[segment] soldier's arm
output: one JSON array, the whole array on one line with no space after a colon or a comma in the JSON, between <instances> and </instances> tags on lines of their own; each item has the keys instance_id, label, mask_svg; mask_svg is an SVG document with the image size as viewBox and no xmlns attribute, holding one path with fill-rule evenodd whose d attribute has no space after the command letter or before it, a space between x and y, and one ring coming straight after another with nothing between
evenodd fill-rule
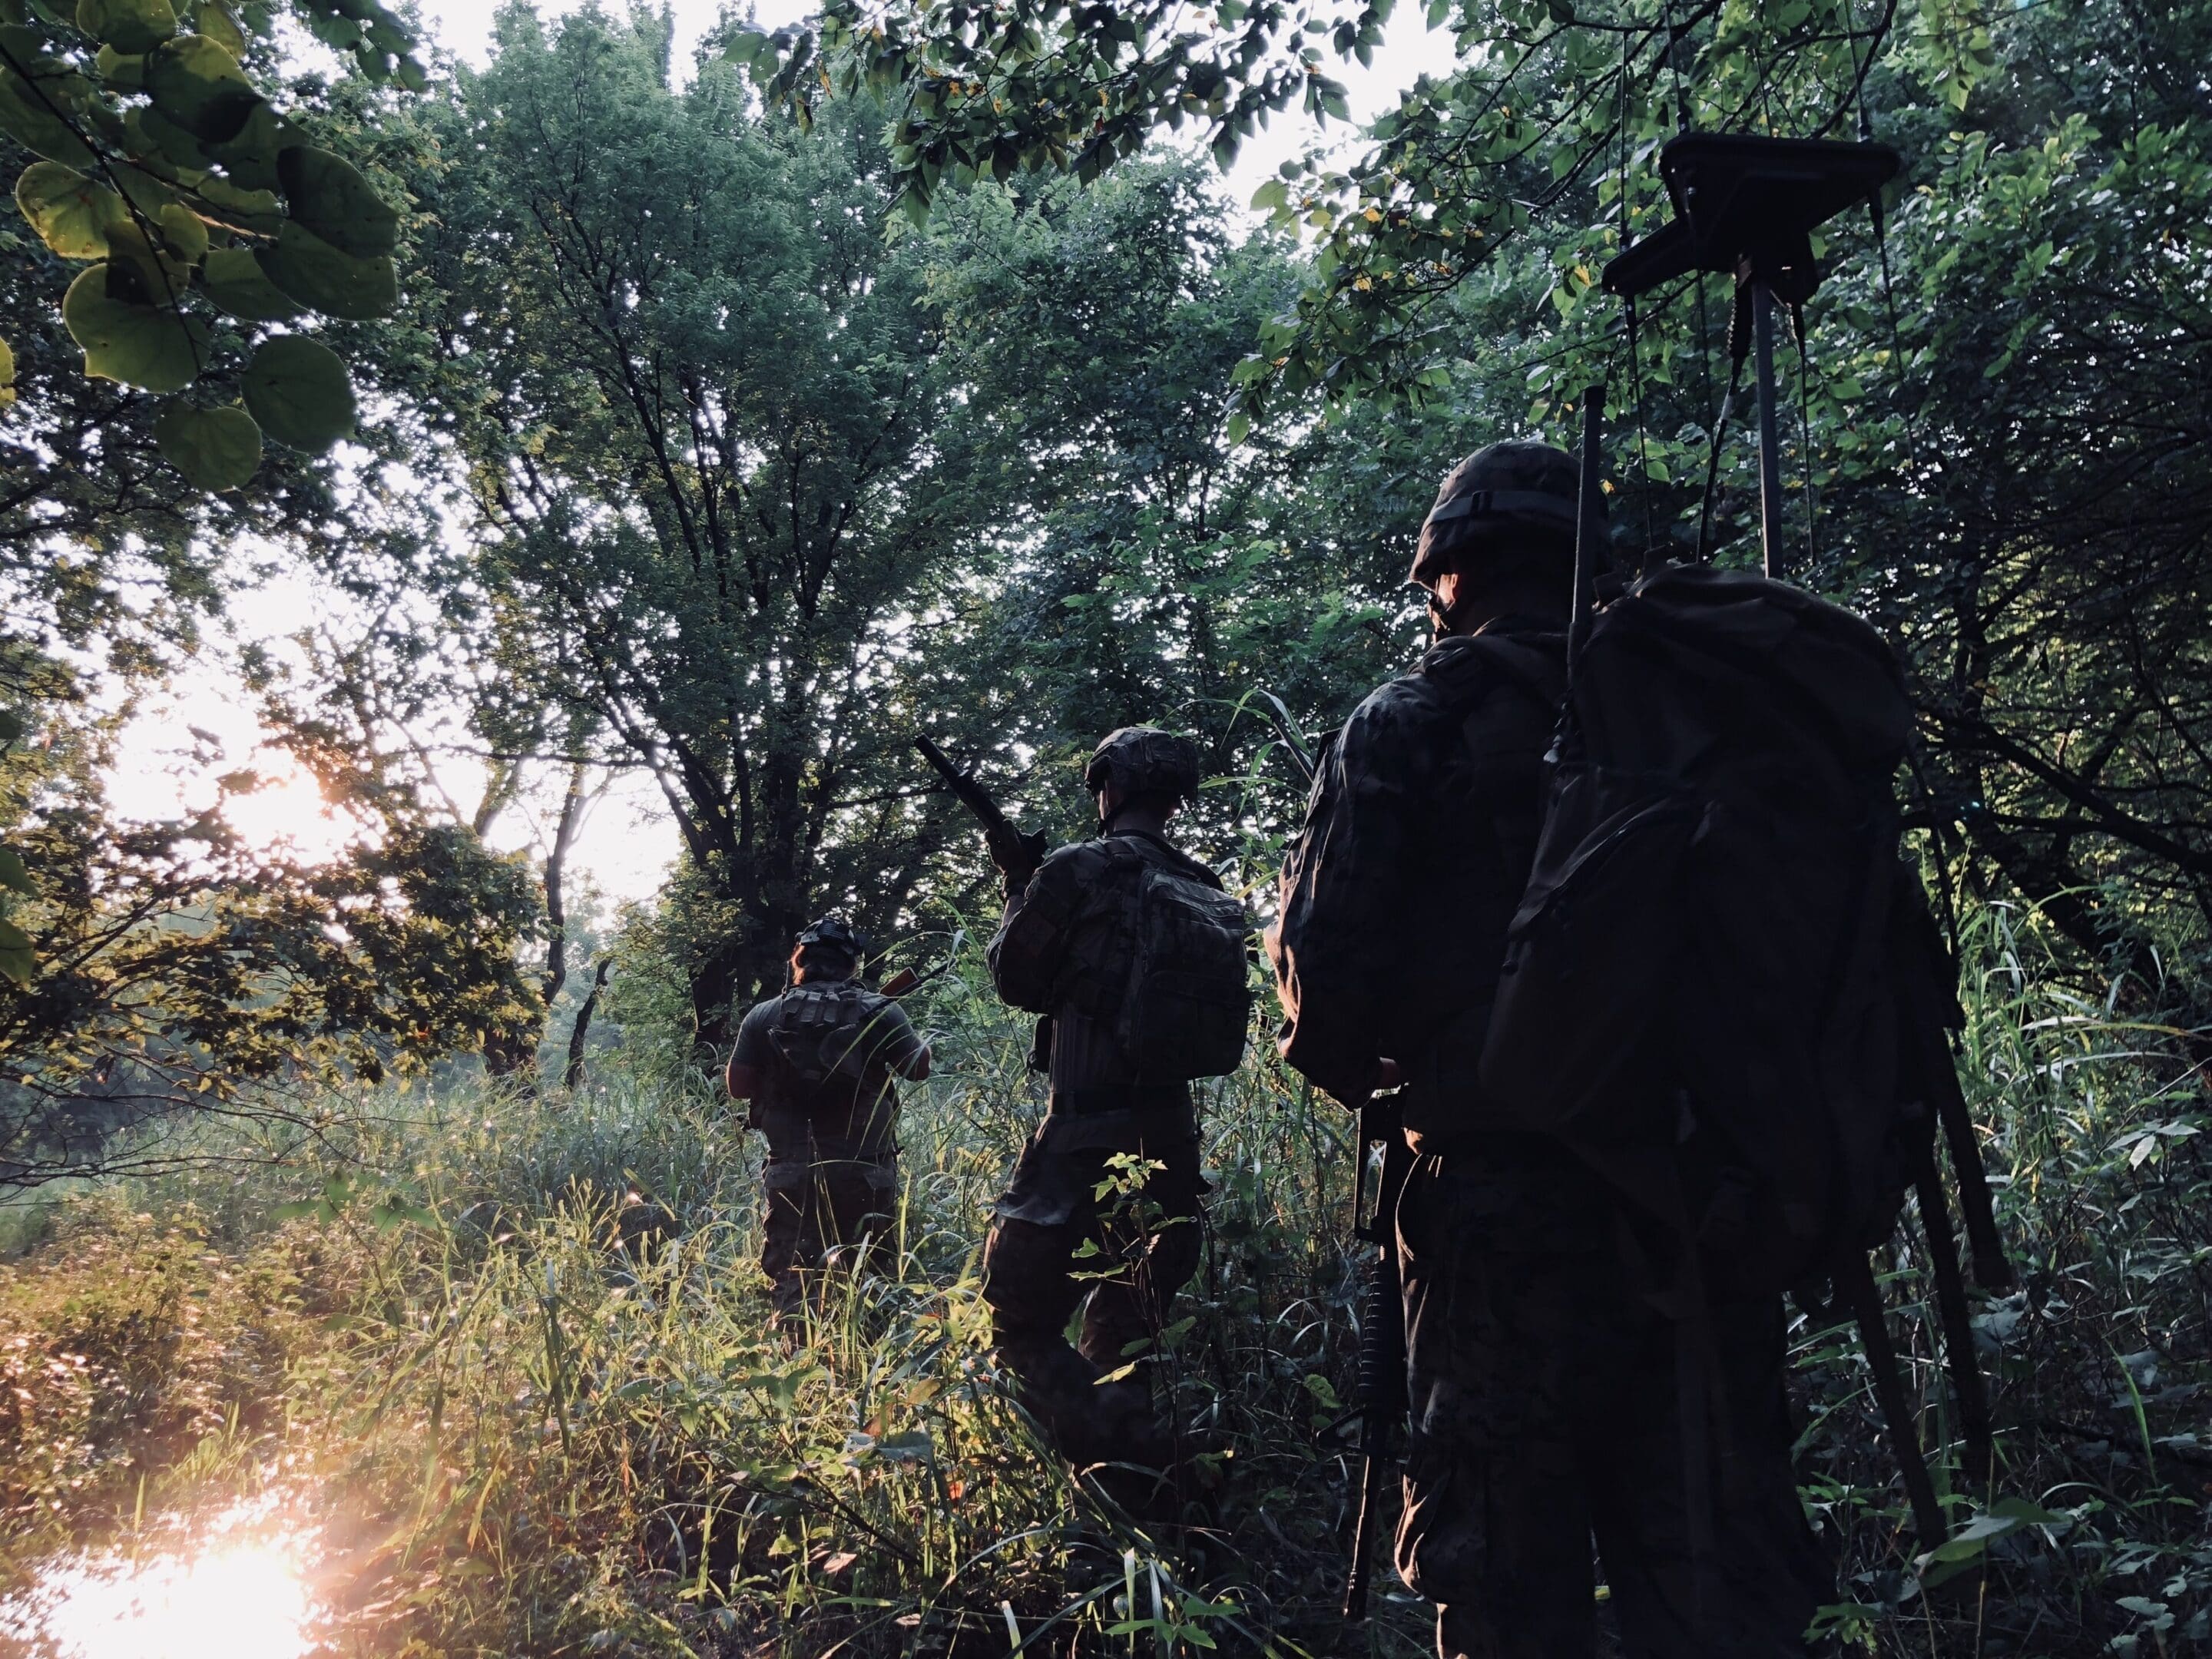
<instances>
[{"instance_id":1,"label":"soldier's arm","mask_svg":"<svg viewBox=\"0 0 2212 1659\"><path fill-rule=\"evenodd\" d=\"M914 1027L905 1011L896 1003L886 1000L873 1017L878 1043L874 1054L885 1066L908 1081L921 1081L929 1075L933 1052Z\"/></svg>"},{"instance_id":2,"label":"soldier's arm","mask_svg":"<svg viewBox=\"0 0 2212 1659\"><path fill-rule=\"evenodd\" d=\"M726 1073L726 1087L732 1098L748 1101L757 1095L768 1052L767 1028L769 1004L762 1004L749 1012L742 1022Z\"/></svg>"},{"instance_id":3,"label":"soldier's arm","mask_svg":"<svg viewBox=\"0 0 2212 1659\"><path fill-rule=\"evenodd\" d=\"M1389 1081L1390 1061L1377 1051L1376 1036L1395 976L1419 956L1412 947L1420 921L1404 873L1418 753L1407 740L1401 715L1380 693L1354 714L1318 771L1304 825L1288 854L1280 884L1280 920L1267 940L1287 1024L1279 1045L1286 1061L1340 1101L1355 1105Z\"/></svg>"},{"instance_id":4,"label":"soldier's arm","mask_svg":"<svg viewBox=\"0 0 2212 1659\"><path fill-rule=\"evenodd\" d=\"M1021 891L1008 899L1000 927L988 947L987 957L999 994L1011 1006L1035 1012L1049 1012L1069 933L1079 911L1091 860L1082 846L1060 848L1043 860Z\"/></svg>"}]
</instances>

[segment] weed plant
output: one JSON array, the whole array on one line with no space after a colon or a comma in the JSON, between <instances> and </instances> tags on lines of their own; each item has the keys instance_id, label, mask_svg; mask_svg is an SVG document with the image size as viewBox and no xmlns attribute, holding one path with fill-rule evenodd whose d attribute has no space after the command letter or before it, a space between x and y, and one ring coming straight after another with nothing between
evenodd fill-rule
<instances>
[{"instance_id":1,"label":"weed plant","mask_svg":"<svg viewBox=\"0 0 2212 1659\"><path fill-rule=\"evenodd\" d=\"M987 1205L1042 1107L1022 1028L983 993L972 960L917 999L939 1054L935 1077L907 1094L896 1261L879 1275L830 1274L797 1333L776 1328L758 1268L758 1153L738 1115L672 1066L609 1064L575 1093L498 1094L475 1082L356 1101L319 1164L192 1173L60 1195L13 1216L15 1261L0 1273L0 1594L24 1586L56 1553L271 1492L319 1525L332 1649L368 1654L1091 1655L1421 1653L1427 1611L1401 1593L1358 1631L1339 1620L1350 1471L1311 1439L1349 1384L1354 1337L1348 1124L1261 1053L1206 1093L1211 1207L1202 1272L1148 1361L1208 1472L1187 1528L1147 1529L1075 1489L995 1386L975 1274ZM1992 906L1971 915L1965 1065L2021 1285L1975 1308L1999 1431L1993 1480L1973 1491L1960 1478L1925 1262L1907 1226L1885 1259L1893 1322L1954 1526L1952 1545L1917 1554L1853 1334L1810 1316L1794 1325L1806 1499L1845 1565L1828 1625L1844 1647L1898 1655L2178 1653L2212 1648L2211 1435L2205 1431L2208 1182L2202 1036L2147 987L2096 989L2046 949L2033 917Z\"/></svg>"}]
</instances>

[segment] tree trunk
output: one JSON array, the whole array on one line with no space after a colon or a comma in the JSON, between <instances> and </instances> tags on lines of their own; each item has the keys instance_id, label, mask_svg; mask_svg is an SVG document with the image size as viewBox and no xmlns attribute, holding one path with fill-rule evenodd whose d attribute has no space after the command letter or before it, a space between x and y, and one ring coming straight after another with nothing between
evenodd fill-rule
<instances>
[{"instance_id":1,"label":"tree trunk","mask_svg":"<svg viewBox=\"0 0 2212 1659\"><path fill-rule=\"evenodd\" d=\"M587 1034L601 993L606 982L612 962L611 957L602 957L597 964L591 989L577 1012L570 1034L562 1085L573 1093L584 1081Z\"/></svg>"}]
</instances>

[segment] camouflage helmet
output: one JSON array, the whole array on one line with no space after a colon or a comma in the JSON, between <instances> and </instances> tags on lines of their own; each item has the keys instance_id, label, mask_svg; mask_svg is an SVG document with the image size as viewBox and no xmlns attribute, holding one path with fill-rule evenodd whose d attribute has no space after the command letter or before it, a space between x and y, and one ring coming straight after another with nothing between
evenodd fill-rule
<instances>
[{"instance_id":1,"label":"camouflage helmet","mask_svg":"<svg viewBox=\"0 0 2212 1659\"><path fill-rule=\"evenodd\" d=\"M866 937L840 917L831 914L812 921L797 936L793 945L793 955L817 946L847 956L857 964L866 954Z\"/></svg>"},{"instance_id":2,"label":"camouflage helmet","mask_svg":"<svg viewBox=\"0 0 2212 1659\"><path fill-rule=\"evenodd\" d=\"M1095 794L1111 783L1118 786L1125 795L1168 793L1184 800L1197 795L1201 773L1200 752L1192 739L1150 726L1127 726L1110 732L1097 747L1085 771L1085 787Z\"/></svg>"},{"instance_id":3,"label":"camouflage helmet","mask_svg":"<svg viewBox=\"0 0 2212 1659\"><path fill-rule=\"evenodd\" d=\"M1407 580L1432 588L1450 555L1470 544L1495 539L1502 530L1520 532L1516 541L1569 554L1577 533L1580 480L1578 465L1568 453L1537 441L1511 441L1490 444L1464 459L1446 476L1421 529L1418 551ZM1601 493L1595 508L1601 520L1605 511Z\"/></svg>"}]
</instances>

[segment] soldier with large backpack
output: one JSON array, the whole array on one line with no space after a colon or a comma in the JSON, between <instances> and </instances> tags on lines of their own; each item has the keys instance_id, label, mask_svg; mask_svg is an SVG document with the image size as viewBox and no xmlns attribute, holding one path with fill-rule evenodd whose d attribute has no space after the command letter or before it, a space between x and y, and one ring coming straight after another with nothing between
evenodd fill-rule
<instances>
[{"instance_id":1,"label":"soldier with large backpack","mask_svg":"<svg viewBox=\"0 0 2212 1659\"><path fill-rule=\"evenodd\" d=\"M1049 1074L1048 1108L998 1203L985 1250L983 1287L1000 1366L1021 1401L1063 1456L1079 1469L1104 1463L1165 1473L1177 1462L1174 1440L1155 1417L1146 1349L1170 1322L1170 1304L1200 1261L1202 1182L1192 1080L1233 1072L1242 1054L1249 1014L1244 910L1212 872L1170 842L1167 822L1200 786L1199 751L1188 739L1150 727L1118 729L1099 744L1085 775L1101 820L1097 838L1050 852L1024 883L1009 879L1006 915L988 953L998 990L1011 1005L1041 1015L1037 1056ZM1103 1483L1127 1502L1149 1504L1153 1483L1115 1472ZM1071 1347L1064 1334L1079 1305L1085 1309L1079 1346Z\"/></svg>"},{"instance_id":2,"label":"soldier with large backpack","mask_svg":"<svg viewBox=\"0 0 2212 1659\"><path fill-rule=\"evenodd\" d=\"M929 1074L931 1052L895 1000L867 989L855 977L866 948L861 934L833 915L811 923L793 943L791 988L750 1010L740 1025L726 1078L731 1097L750 1102L750 1121L768 1139L763 1263L779 1316L792 1318L805 1303L805 1278L833 1249L848 1247L863 1261L879 1256L888 1237L896 1184L896 1076L918 1081Z\"/></svg>"},{"instance_id":3,"label":"soldier with large backpack","mask_svg":"<svg viewBox=\"0 0 2212 1659\"><path fill-rule=\"evenodd\" d=\"M1562 720L1579 487L1573 459L1543 445L1509 441L1477 452L1448 476L1424 526L1411 580L1429 588L1438 641L1412 673L1377 690L1352 715L1325 757L1281 883L1281 922L1268 941L1286 1014L1285 1059L1348 1106L1401 1081L1403 1129L1415 1158L1396 1212L1411 1431L1396 1559L1407 1583L1437 1604L1440 1655L1568 1659L1595 1653L1592 1539L1628 1655L1712 1659L1799 1654L1816 1607L1835 1600L1832 1573L1808 1526L1793 1482L1779 1287L1758 1272L1698 1272L1759 1249L1770 1188L1761 1170L1724 1152L1697 1162L1700 1190L1645 1204L1639 1177L1664 1187L1692 1166L1677 1152L1723 1140L1663 1039L1684 969L1654 939L1688 925L1668 904L1664 870L1625 871L1615 854L1642 844L1634 816L1571 842L1579 886L1547 914L1554 935L1533 958L1522 932L1533 871L1558 891L1556 786L1573 769L1579 735ZM1571 1126L1547 1116L1557 1077L1528 1060L1528 1018L1486 1070L1511 939L1523 954L1510 965L1558 994L1540 1012L1543 1060L1595 1079ZM1705 1009L1697 1039L1726 1046L1733 1009ZM1634 981L1630 1018L1594 994ZM1573 904L1612 872L1611 904ZM1868 903L1888 905L1886 869ZM1771 994L1820 995L1802 982Z\"/></svg>"}]
</instances>

